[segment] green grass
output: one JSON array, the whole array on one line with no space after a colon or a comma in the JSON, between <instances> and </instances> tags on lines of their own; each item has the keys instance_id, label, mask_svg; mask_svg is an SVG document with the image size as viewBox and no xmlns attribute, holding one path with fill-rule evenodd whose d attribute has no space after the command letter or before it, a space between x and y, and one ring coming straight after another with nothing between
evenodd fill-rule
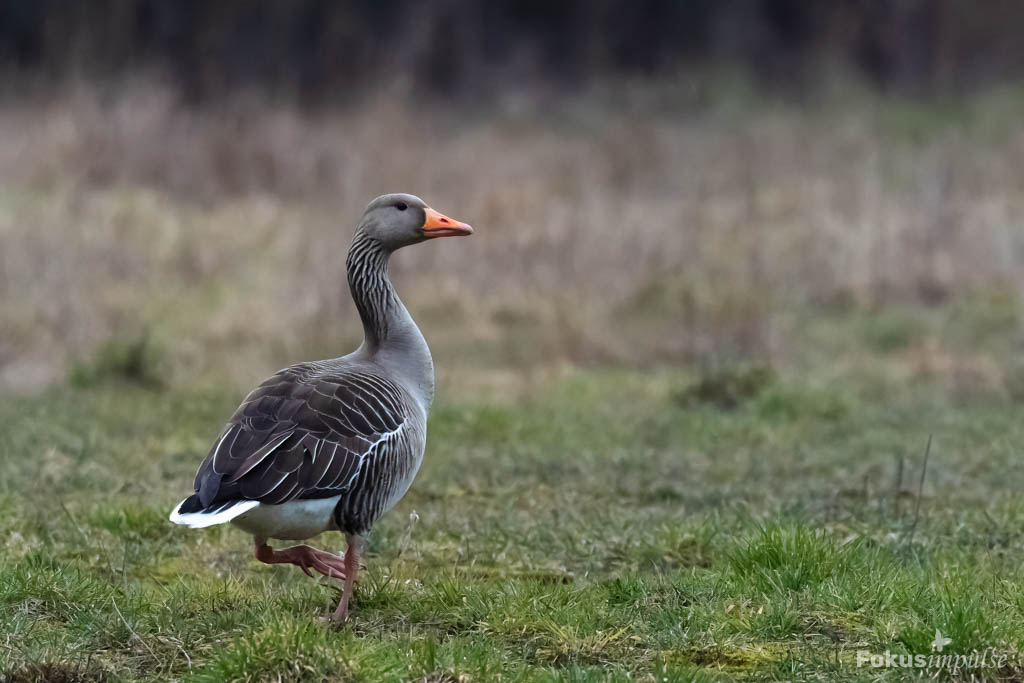
<instances>
[{"instance_id":1,"label":"green grass","mask_svg":"<svg viewBox=\"0 0 1024 683\"><path fill-rule=\"evenodd\" d=\"M101 376L35 397L0 401L0 679L9 681L196 680L533 681L900 680L906 671L856 667L856 651L928 654L936 628L953 641L946 653L993 647L1011 663L986 677L1024 678L1016 653L1024 635L1024 468L1018 457L1024 433L1018 406L997 394L971 394L969 402L929 380L887 380L884 376L813 384L783 374L725 403L699 398L713 380L664 371L576 371L522 381L502 390L445 386L431 418L429 448L421 473L411 492L374 530L351 625L333 629L313 622L339 595L293 568L264 566L252 559L250 540L232 527L191 532L166 522L167 509L187 491L195 468L238 396L210 385L172 386ZM922 498L917 498L923 451L929 433L934 437ZM337 534L316 541L340 550Z\"/></svg>"},{"instance_id":2,"label":"green grass","mask_svg":"<svg viewBox=\"0 0 1024 683\"><path fill-rule=\"evenodd\" d=\"M396 99L315 116L270 103L196 109L157 89L76 93L0 110L0 130L22 142L0 160L0 257L0 293L0 681L193 680L634 680L902 680L909 672L857 667L857 652L929 654L936 628L952 640L946 653L993 648L1011 662L980 677L1024 681L1018 652L1024 623L1024 468L1019 455L1024 438L1024 322L1019 231L1024 181L1020 139L1024 92L1019 87L958 103L896 101L849 90L795 107L735 88L679 110L678 87L634 83L521 102L501 114L434 111ZM395 281L433 348L440 378L426 461L412 491L374 530L350 625L335 630L312 620L338 599L338 590L290 568L257 564L248 538L232 527L189 532L166 521L225 419L251 385L285 363L355 348L361 331L340 271L355 217L371 197L388 189L409 189L479 228L473 239L402 252L392 262ZM340 550L337 533L314 543ZM923 452L933 438L922 490Z\"/></svg>"}]
</instances>

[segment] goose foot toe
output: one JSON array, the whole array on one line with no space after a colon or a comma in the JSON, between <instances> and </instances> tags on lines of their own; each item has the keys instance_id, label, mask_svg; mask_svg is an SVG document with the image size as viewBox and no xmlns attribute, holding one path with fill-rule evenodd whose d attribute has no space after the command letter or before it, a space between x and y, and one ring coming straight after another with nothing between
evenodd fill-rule
<instances>
[{"instance_id":1,"label":"goose foot toe","mask_svg":"<svg viewBox=\"0 0 1024 683\"><path fill-rule=\"evenodd\" d=\"M305 545L300 545L280 550L273 550L269 545L265 544L256 548L256 556L260 561L270 564L293 564L301 568L307 576L314 577L310 570L315 571L326 577L344 580L346 576L345 562L343 557Z\"/></svg>"}]
</instances>

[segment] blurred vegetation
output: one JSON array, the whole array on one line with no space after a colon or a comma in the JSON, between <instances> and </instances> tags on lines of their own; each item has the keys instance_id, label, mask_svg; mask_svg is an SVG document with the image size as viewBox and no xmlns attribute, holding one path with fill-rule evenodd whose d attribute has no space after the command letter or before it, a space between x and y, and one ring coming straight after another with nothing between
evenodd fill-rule
<instances>
[{"instance_id":1,"label":"blurred vegetation","mask_svg":"<svg viewBox=\"0 0 1024 683\"><path fill-rule=\"evenodd\" d=\"M734 367L714 368L703 374L699 380L679 393L676 398L684 406L699 402L711 404L723 409L734 409L744 401L756 397L775 382L776 376L771 367L762 364L746 368Z\"/></svg>"},{"instance_id":2,"label":"blurred vegetation","mask_svg":"<svg viewBox=\"0 0 1024 683\"><path fill-rule=\"evenodd\" d=\"M725 81L697 110L681 107L678 79L605 83L578 95L551 99L532 91L487 113L423 106L384 93L348 111L317 115L263 99L226 101L196 109L159 85L139 85L102 95L95 89L67 90L47 101L0 106L0 130L11 143L0 149L0 386L37 390L72 373L81 384L118 373L177 381L218 371L243 389L264 374L295 360L336 355L358 345L360 329L348 296L342 263L355 221L368 199L387 191L408 190L479 228L471 239L404 250L393 259L393 278L427 335L442 369L513 371L570 365L644 368L765 364L781 375L831 366L865 367L878 355L912 373L945 376L955 389L1018 393L1013 355L1022 342L1024 174L1024 96L1014 88L945 103L908 102L855 89L807 104L785 103Z\"/></svg>"},{"instance_id":3,"label":"blurred vegetation","mask_svg":"<svg viewBox=\"0 0 1024 683\"><path fill-rule=\"evenodd\" d=\"M123 380L158 389L161 384L159 366L159 354L151 345L149 332L143 332L123 339L119 338L112 339L101 346L92 360L75 362L72 367L69 379L72 385L80 387L89 387L106 380Z\"/></svg>"},{"instance_id":4,"label":"blurred vegetation","mask_svg":"<svg viewBox=\"0 0 1024 683\"><path fill-rule=\"evenodd\" d=\"M0 4L0 66L10 75L53 82L75 79L122 79L143 72L155 73L193 102L220 99L226 92L254 90L307 102L349 104L385 81L415 90L420 96L488 98L529 82L569 91L600 78L653 75L723 64L737 65L761 84L791 92L814 88L837 70L853 72L887 91L946 94L1017 80L1024 74L1024 54L1019 41L1024 11L1017 3L994 0L844 0L826 3L809 0L641 0L571 0L563 2L450 0L425 4L410 0L357 0L341 3L318 0L230 0L224 1L98 0L84 4L45 0L3 0Z\"/></svg>"}]
</instances>

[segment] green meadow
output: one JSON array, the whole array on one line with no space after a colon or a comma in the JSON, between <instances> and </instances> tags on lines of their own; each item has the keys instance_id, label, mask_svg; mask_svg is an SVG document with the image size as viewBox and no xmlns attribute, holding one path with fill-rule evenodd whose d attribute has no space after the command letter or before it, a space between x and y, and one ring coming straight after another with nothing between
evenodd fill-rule
<instances>
[{"instance_id":1,"label":"green meadow","mask_svg":"<svg viewBox=\"0 0 1024 683\"><path fill-rule=\"evenodd\" d=\"M1024 392L1021 219L1024 212L1023 96L1014 90L960 103L911 103L859 95L803 108L761 99L742 88L688 107L680 90L634 88L625 103L614 88L494 112L415 111L386 101L314 118L286 105L202 111L142 92L93 101L82 94L49 107L21 103L0 110L0 136L24 141L0 163L0 681L425 681L775 681L1024 680ZM341 272L354 221L369 198L396 189L418 193L439 210L475 225L473 238L411 248L395 256L391 275L433 349L439 379L423 467L409 494L373 530L348 625L328 627L316 620L340 597L340 586L254 560L250 538L230 526L191 531L166 521L226 419L251 386L285 364L350 352L361 335ZM987 653L986 667L875 668L870 655L933 655ZM342 536L327 533L310 543L341 551Z\"/></svg>"},{"instance_id":2,"label":"green meadow","mask_svg":"<svg viewBox=\"0 0 1024 683\"><path fill-rule=\"evenodd\" d=\"M430 421L429 449L414 489L374 531L351 623L338 629L314 622L340 595L337 585L309 579L295 568L264 566L252 559L249 537L231 527L192 531L167 523L167 510L188 489L195 466L238 396L200 386L160 390L115 378L3 404L0 591L0 667L8 681L179 680L597 680L902 680L906 671L857 667L857 651L929 653L936 628L951 641L946 653L993 648L1008 658L1004 668L982 671L984 679L1017 680L1024 674L1017 647L1024 634L1024 471L1018 451L1024 432L1017 406L989 395L960 400L928 382L841 378L813 383L750 370L695 379L679 373L569 370L511 386L444 387ZM340 550L341 536L327 533L316 542Z\"/></svg>"}]
</instances>

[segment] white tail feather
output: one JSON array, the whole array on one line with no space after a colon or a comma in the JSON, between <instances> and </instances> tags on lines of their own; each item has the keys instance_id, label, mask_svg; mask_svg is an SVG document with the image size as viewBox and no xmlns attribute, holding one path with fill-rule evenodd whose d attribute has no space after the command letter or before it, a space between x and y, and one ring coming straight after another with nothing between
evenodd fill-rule
<instances>
[{"instance_id":1,"label":"white tail feather","mask_svg":"<svg viewBox=\"0 0 1024 683\"><path fill-rule=\"evenodd\" d=\"M200 511L189 513L179 513L180 507L189 499L185 499L176 506L169 516L170 521L177 524L186 525L192 528L202 528L225 523L259 506L260 502L252 500L240 500L225 508L219 506L214 508L214 511Z\"/></svg>"}]
</instances>

